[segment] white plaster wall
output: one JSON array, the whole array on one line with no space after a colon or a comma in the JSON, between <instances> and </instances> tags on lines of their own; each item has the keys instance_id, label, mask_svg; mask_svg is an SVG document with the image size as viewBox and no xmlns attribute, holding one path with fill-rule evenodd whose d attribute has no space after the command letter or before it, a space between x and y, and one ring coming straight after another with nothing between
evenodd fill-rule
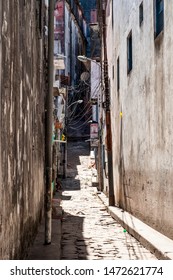
<instances>
[{"instance_id":1,"label":"white plaster wall","mask_svg":"<svg viewBox=\"0 0 173 280\"><path fill-rule=\"evenodd\" d=\"M139 6L142 0L114 0L114 27L112 32L112 26L111 13L107 20L108 26L107 34L108 50L109 76L111 80L111 110L113 142L113 159L114 179L115 203L143 220L150 225L172 238L173 238L173 190L172 186L173 166L173 132L172 128L173 116L172 106L173 102L173 60L172 56L173 52L173 0L164 0L165 11L164 32L154 41L153 1L149 0L143 0L144 14L144 20L141 27L139 25ZM127 36L132 29L133 61L133 69L127 76ZM120 60L120 89L117 93L116 64L118 55ZM112 68L114 64L115 79L112 78ZM110 1L110 9L112 5L112 1ZM123 115L121 118L120 113L121 111Z\"/></svg>"}]
</instances>

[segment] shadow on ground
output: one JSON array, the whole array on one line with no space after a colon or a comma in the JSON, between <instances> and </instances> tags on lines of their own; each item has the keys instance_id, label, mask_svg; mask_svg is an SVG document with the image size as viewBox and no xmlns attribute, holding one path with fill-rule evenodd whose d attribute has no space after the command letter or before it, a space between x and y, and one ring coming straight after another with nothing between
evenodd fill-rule
<instances>
[{"instance_id":1,"label":"shadow on ground","mask_svg":"<svg viewBox=\"0 0 173 280\"><path fill-rule=\"evenodd\" d=\"M78 216L74 216L69 213L65 212L63 213L62 226L62 231L61 250L62 254L61 256L61 260L65 259L68 260L76 260L74 259L82 260L86 260L87 258L87 247L84 240L82 232L83 232L83 225L84 217L80 216L80 213Z\"/></svg>"}]
</instances>

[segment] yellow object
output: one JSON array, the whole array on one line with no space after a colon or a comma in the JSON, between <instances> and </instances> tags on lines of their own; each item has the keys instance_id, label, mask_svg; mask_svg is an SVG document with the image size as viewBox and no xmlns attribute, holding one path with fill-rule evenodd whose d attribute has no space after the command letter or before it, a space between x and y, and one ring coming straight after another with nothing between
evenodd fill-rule
<instances>
[{"instance_id":1,"label":"yellow object","mask_svg":"<svg viewBox=\"0 0 173 280\"><path fill-rule=\"evenodd\" d=\"M61 138L63 142L64 141L65 141L66 138L64 134L63 133Z\"/></svg>"},{"instance_id":2,"label":"yellow object","mask_svg":"<svg viewBox=\"0 0 173 280\"><path fill-rule=\"evenodd\" d=\"M121 118L123 114L121 113L123 112L120 112L120 116Z\"/></svg>"}]
</instances>

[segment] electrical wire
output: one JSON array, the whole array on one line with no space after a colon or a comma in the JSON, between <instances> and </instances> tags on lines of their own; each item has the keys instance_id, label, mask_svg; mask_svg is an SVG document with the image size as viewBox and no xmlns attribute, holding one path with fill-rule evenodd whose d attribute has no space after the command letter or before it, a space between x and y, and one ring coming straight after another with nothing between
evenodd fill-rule
<instances>
[{"instance_id":1,"label":"electrical wire","mask_svg":"<svg viewBox=\"0 0 173 280\"><path fill-rule=\"evenodd\" d=\"M85 111L89 104L90 106L91 102L89 101L88 101L83 109L79 114L75 115L74 119L73 117L72 120L73 120L77 118L78 118L79 115L80 117L81 113L83 113ZM71 120L71 115L70 114L70 118Z\"/></svg>"},{"instance_id":2,"label":"electrical wire","mask_svg":"<svg viewBox=\"0 0 173 280\"><path fill-rule=\"evenodd\" d=\"M86 112L81 116L79 120L75 123L74 124L78 123L91 109L92 108L88 108ZM75 119L77 118L75 117L76 118L71 118L72 116L72 114L74 114L75 109L70 116L70 118L71 122ZM97 86L94 90L96 90L100 88L101 87L101 83L98 85ZM88 101L85 107L86 108L88 106L89 102ZM83 109L82 113L84 111ZM81 115L81 112L80 113ZM79 117L79 114L78 115Z\"/></svg>"},{"instance_id":3,"label":"electrical wire","mask_svg":"<svg viewBox=\"0 0 173 280\"><path fill-rule=\"evenodd\" d=\"M91 115L86 121L76 128L71 126L70 129L77 130L87 123L91 120Z\"/></svg>"},{"instance_id":4,"label":"electrical wire","mask_svg":"<svg viewBox=\"0 0 173 280\"><path fill-rule=\"evenodd\" d=\"M90 120L91 116L88 118L89 119L77 128L73 127L73 125L75 125L81 121L81 119L91 111L91 107L87 108L90 103L90 101L88 101L83 110L76 116L74 116L76 109L78 104L76 104L76 105L70 116L70 120L69 124L72 123L72 127L71 125L70 128L75 130L81 127L86 124L87 121ZM74 102L76 99L80 99L81 96L83 92L85 92L92 87L91 86L91 85L86 83L85 81L80 81L79 85L71 86L68 87L68 91L73 91L73 93L70 99L69 98L70 103ZM104 87L103 84L101 82L92 90L94 91L98 90L100 87L103 91ZM108 74L103 74L104 78L109 76L108 75ZM81 113L84 112L84 113L81 117ZM78 118L79 115L80 117L80 119L76 119ZM76 122L72 122L75 120L76 120ZM85 110L86 107L86 112Z\"/></svg>"},{"instance_id":5,"label":"electrical wire","mask_svg":"<svg viewBox=\"0 0 173 280\"><path fill-rule=\"evenodd\" d=\"M78 91L74 91L75 94L72 94L71 98L70 98L68 103L72 103L74 100L78 98L79 100L80 98L78 97L81 97L83 92L85 92L89 87L86 88L86 86L82 88L81 86L81 89Z\"/></svg>"},{"instance_id":6,"label":"electrical wire","mask_svg":"<svg viewBox=\"0 0 173 280\"><path fill-rule=\"evenodd\" d=\"M75 123L71 124L74 125L80 122L80 120L82 120L83 117L91 111L91 107L89 107L86 111L80 118L79 121L78 119ZM72 123L72 122L75 118L72 119L71 118L69 124ZM88 106L88 103L87 104Z\"/></svg>"},{"instance_id":7,"label":"electrical wire","mask_svg":"<svg viewBox=\"0 0 173 280\"><path fill-rule=\"evenodd\" d=\"M73 123L73 119L70 123L69 121L69 124L75 125L80 122L83 118L84 117L91 111L91 108L87 108L89 109L79 118L81 119L79 119L74 122Z\"/></svg>"}]
</instances>

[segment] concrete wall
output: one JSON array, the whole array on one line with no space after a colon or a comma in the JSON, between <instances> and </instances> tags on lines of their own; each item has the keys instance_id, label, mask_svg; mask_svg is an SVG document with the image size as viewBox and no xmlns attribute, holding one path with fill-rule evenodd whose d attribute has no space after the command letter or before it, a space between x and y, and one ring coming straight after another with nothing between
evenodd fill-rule
<instances>
[{"instance_id":1,"label":"concrete wall","mask_svg":"<svg viewBox=\"0 0 173 280\"><path fill-rule=\"evenodd\" d=\"M143 1L144 13L144 20L141 26L139 24L139 6L142 0L116 0L114 3L114 17L112 22L112 1L109 1L110 7L110 14L107 18L108 28L107 39L108 43L109 75L111 79L111 101L113 144L113 159L115 203L144 221L148 224L173 239L173 189L172 185L173 169L173 131L172 127L173 117L172 103L173 104L173 32L173 19L172 15L173 7L173 1L164 0L164 32L154 39L154 22L153 1L149 0ZM127 75L127 38L130 31L132 31L133 61L133 70ZM120 90L117 92L117 78L116 63L118 55L120 60ZM120 113L121 111L123 115L121 118ZM115 73L113 78L113 68ZM113 46L112 50L109 46Z\"/></svg>"},{"instance_id":2,"label":"concrete wall","mask_svg":"<svg viewBox=\"0 0 173 280\"><path fill-rule=\"evenodd\" d=\"M2 238L1 234L2 230L2 182L0 178L0 243L1 245L2 243ZM1 76L2 68L2 47L1 32L0 33L0 101L1 99L1 82L2 74ZM2 26L2 0L0 3L0 26ZM0 145L0 177L1 179L2 177L1 160L1 143ZM0 109L0 124L1 122L1 107ZM2 253L1 248L0 250L0 259L2 255Z\"/></svg>"},{"instance_id":3,"label":"concrete wall","mask_svg":"<svg viewBox=\"0 0 173 280\"><path fill-rule=\"evenodd\" d=\"M0 1L0 55L2 54L0 69L0 108L1 112L0 125L0 208L0 259L21 259L25 257L28 247L32 242L43 210L44 188L44 102L43 79L43 54L41 34L39 27L39 10L36 11L36 5L37 1L12 1L9 0L5 1Z\"/></svg>"}]
</instances>

